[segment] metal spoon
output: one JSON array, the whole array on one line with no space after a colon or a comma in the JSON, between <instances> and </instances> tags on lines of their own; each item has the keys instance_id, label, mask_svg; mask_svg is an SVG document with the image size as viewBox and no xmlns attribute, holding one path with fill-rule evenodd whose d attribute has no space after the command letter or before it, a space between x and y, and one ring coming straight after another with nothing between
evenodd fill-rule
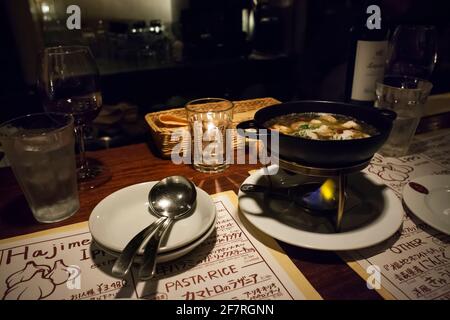
<instances>
[{"instance_id":1,"label":"metal spoon","mask_svg":"<svg viewBox=\"0 0 450 320\"><path fill-rule=\"evenodd\" d=\"M118 258L115 262L113 266L112 271L113 275L120 277L124 277L128 272L130 268L135 257L143 243L145 243L148 239L162 224L163 220L158 219L147 227L134 236L127 244Z\"/></svg>"},{"instance_id":2,"label":"metal spoon","mask_svg":"<svg viewBox=\"0 0 450 320\"><path fill-rule=\"evenodd\" d=\"M152 278L155 272L157 253L159 249L161 241L165 236L166 232L174 221L183 218L195 208L197 194L195 186L191 181L181 176L172 176L164 179L157 183L151 190L149 194L149 204L155 214L157 214L164 223L161 228L156 231L154 236L147 243L144 252L143 263L139 272L139 279L146 280Z\"/></svg>"},{"instance_id":3,"label":"metal spoon","mask_svg":"<svg viewBox=\"0 0 450 320\"><path fill-rule=\"evenodd\" d=\"M160 183L164 183L165 180L174 177L170 177L162 180L153 186L148 195L149 201L150 209L157 214L160 218L142 230L131 239L123 250L119 257L115 262L113 266L112 271L113 275L120 277L124 277L128 272L136 255L143 244L145 244L152 235L156 233L159 228L166 219L166 216L161 217L152 206L152 189L155 193L157 191L153 189ZM194 197L194 203L196 196L196 190L194 185L188 180L183 177L178 177L184 183L188 182L193 185L188 188L191 188L193 187ZM187 214L190 210L189 208L185 208Z\"/></svg>"}]
</instances>

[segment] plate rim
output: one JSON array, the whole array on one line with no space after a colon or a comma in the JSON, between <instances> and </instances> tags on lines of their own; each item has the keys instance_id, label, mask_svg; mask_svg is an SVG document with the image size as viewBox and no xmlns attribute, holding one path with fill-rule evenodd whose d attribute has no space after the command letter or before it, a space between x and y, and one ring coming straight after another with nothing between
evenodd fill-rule
<instances>
[{"instance_id":1,"label":"plate rim","mask_svg":"<svg viewBox=\"0 0 450 320\"><path fill-rule=\"evenodd\" d=\"M198 238L190 243L180 248L171 250L167 252L162 252L157 255L157 263L163 263L171 261L180 258L185 255L186 255L202 244L214 231L216 228L217 214L214 219L214 223L209 227L207 231ZM117 258L120 254L120 252L113 251L109 249L103 247L97 242L93 236L92 237L95 244L102 250L113 257ZM132 262L136 263L140 263L140 259L142 258L142 254L137 254Z\"/></svg>"},{"instance_id":2,"label":"plate rim","mask_svg":"<svg viewBox=\"0 0 450 320\"><path fill-rule=\"evenodd\" d=\"M413 190L409 184L409 182L415 182L423 185L424 183L420 181L426 179L430 179L433 177L438 177L444 179L444 177L450 177L450 175L434 175L432 174L419 177L412 179L404 186L402 190L402 199L408 210L416 217L420 220L436 230L450 236L450 226L448 230L447 230L438 224L434 223L437 221L428 219L429 217L433 217L434 213L425 205L425 195L418 192L414 192L414 197L412 193L412 189ZM411 206L405 198L409 198L411 196L412 198L416 198L420 197L421 201L419 201L420 208L417 208L414 204L415 210L412 209ZM422 213L424 211L428 212L427 216L424 217ZM420 213L416 213L416 211Z\"/></svg>"},{"instance_id":3,"label":"plate rim","mask_svg":"<svg viewBox=\"0 0 450 320\"><path fill-rule=\"evenodd\" d=\"M292 241L286 236L274 234L274 232L267 232L267 228L261 229L254 221L257 215L247 214L241 209L241 199L245 194L240 189L238 194L239 202L239 212L256 228L266 234L276 239L298 247L322 251L345 251L362 249L376 245L388 239L399 230L403 223L404 211L400 201L394 191L387 187L383 191L383 198L387 197L386 192L390 195L389 199L394 199L398 210L392 209L389 211L398 211L396 221L398 226L385 234L382 238L375 241L368 241L369 243L359 245L355 244L350 246L345 244L337 245L332 240L337 238L340 242L344 241L347 237L353 238L357 230L338 234L320 234L308 231L301 230L285 225L284 226L298 233L295 238L302 238L302 236L319 236L323 239L321 242L331 243L331 245L325 245L322 243L315 245L310 243L302 243L299 241ZM260 171L258 171L250 176L241 184L248 183L250 178L261 175ZM360 173L372 181L379 184L376 180L366 173L362 172ZM388 218L387 212L381 216L383 217L378 217L375 221ZM369 238L364 237L364 241ZM362 233L362 230L357 231ZM284 225L281 222L280 225Z\"/></svg>"},{"instance_id":4,"label":"plate rim","mask_svg":"<svg viewBox=\"0 0 450 320\"><path fill-rule=\"evenodd\" d=\"M93 238L95 238L94 235L96 233L95 228L95 211L103 204L108 201L118 196L117 193L129 192L131 191L126 189L138 188L147 185L154 185L159 181L148 181L130 185L117 190L100 200L92 210L89 216L88 223L89 230ZM211 226L214 222L217 214L213 199L209 194L202 189L196 186L197 192L197 200L201 193L209 200L212 209L210 214L211 218L207 224L206 230L194 238L190 241L186 242L186 241L176 245L168 248L166 247L161 248L161 252L166 252L175 250L191 243L203 235L209 230ZM96 242L106 249L115 251L116 252L121 250L114 248L96 239ZM157 219L155 216L155 221Z\"/></svg>"}]
</instances>

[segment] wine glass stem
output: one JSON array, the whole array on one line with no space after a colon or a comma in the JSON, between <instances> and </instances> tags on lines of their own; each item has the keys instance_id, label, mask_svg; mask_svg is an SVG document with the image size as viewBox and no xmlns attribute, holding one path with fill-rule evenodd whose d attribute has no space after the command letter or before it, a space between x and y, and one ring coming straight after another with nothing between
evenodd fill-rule
<instances>
[{"instance_id":1,"label":"wine glass stem","mask_svg":"<svg viewBox=\"0 0 450 320\"><path fill-rule=\"evenodd\" d=\"M84 130L84 126L82 125L77 125L79 126L75 126L75 133L79 151L79 167L80 171L82 171L86 169L86 156L85 151Z\"/></svg>"}]
</instances>

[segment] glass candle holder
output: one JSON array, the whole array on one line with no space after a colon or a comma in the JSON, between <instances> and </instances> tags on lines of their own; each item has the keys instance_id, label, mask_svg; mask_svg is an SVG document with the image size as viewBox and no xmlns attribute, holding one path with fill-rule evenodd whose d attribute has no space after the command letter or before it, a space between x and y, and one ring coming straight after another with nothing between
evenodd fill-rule
<instances>
[{"instance_id":1,"label":"glass candle holder","mask_svg":"<svg viewBox=\"0 0 450 320\"><path fill-rule=\"evenodd\" d=\"M232 142L232 137L231 132L227 129L231 129L234 106L232 102L221 98L204 98L195 100L186 103L187 118L189 123L191 138L191 152L193 167L197 170L202 172L215 173L223 171L229 166L227 159L227 151Z\"/></svg>"}]
</instances>

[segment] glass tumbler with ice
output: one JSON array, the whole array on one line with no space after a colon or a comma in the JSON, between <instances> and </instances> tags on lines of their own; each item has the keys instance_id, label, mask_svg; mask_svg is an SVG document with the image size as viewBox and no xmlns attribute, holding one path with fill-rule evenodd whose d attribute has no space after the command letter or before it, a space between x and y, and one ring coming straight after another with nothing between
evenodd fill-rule
<instances>
[{"instance_id":1,"label":"glass tumbler with ice","mask_svg":"<svg viewBox=\"0 0 450 320\"><path fill-rule=\"evenodd\" d=\"M77 187L73 126L73 117L69 115L56 113L42 113L29 115L11 120L0 125L0 139L15 176L22 190L36 220L45 223L61 221L73 215L80 208Z\"/></svg>"},{"instance_id":2,"label":"glass tumbler with ice","mask_svg":"<svg viewBox=\"0 0 450 320\"><path fill-rule=\"evenodd\" d=\"M375 106L381 108L389 109L396 112L397 117L393 124L393 128L387 141L380 150L381 154L392 157L398 157L406 155L422 115L425 103L432 88L432 84L429 81L417 78L404 76L391 76L376 84L376 98Z\"/></svg>"}]
</instances>

